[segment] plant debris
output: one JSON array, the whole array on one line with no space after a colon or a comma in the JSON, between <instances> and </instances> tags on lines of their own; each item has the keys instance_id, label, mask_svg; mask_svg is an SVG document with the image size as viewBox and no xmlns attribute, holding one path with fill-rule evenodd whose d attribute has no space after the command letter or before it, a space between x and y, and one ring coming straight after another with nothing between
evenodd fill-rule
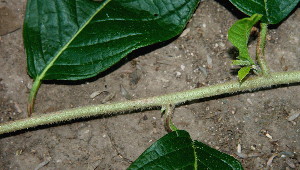
<instances>
[{"instance_id":1,"label":"plant debris","mask_svg":"<svg viewBox=\"0 0 300 170\"><path fill-rule=\"evenodd\" d=\"M104 92L109 92L105 90L101 90L103 91L97 91L93 92L90 96L90 98L94 98Z\"/></svg>"},{"instance_id":2,"label":"plant debris","mask_svg":"<svg viewBox=\"0 0 300 170\"><path fill-rule=\"evenodd\" d=\"M38 170L49 163L51 161L51 157L47 157L45 161L39 164L34 170Z\"/></svg>"},{"instance_id":3,"label":"plant debris","mask_svg":"<svg viewBox=\"0 0 300 170\"><path fill-rule=\"evenodd\" d=\"M276 156L281 157L285 157L290 158L295 156L294 153L293 153L289 151L285 151L281 152L277 154L272 155L268 160L267 162L267 166L270 166L271 165L273 160ZM287 164L292 168L296 166L289 160L289 163L288 161L287 163L288 159L286 160ZM289 164L290 162L290 166Z\"/></svg>"},{"instance_id":4,"label":"plant debris","mask_svg":"<svg viewBox=\"0 0 300 170\"><path fill-rule=\"evenodd\" d=\"M287 119L288 121L292 121L295 120L298 116L299 118L300 112L300 111L295 111L292 109L290 113L288 118Z\"/></svg>"},{"instance_id":5,"label":"plant debris","mask_svg":"<svg viewBox=\"0 0 300 170\"><path fill-rule=\"evenodd\" d=\"M129 95L128 95L127 91L125 89L122 85L121 83L120 88L121 93L127 100L131 100L133 98Z\"/></svg>"},{"instance_id":6,"label":"plant debris","mask_svg":"<svg viewBox=\"0 0 300 170\"><path fill-rule=\"evenodd\" d=\"M111 92L105 90L101 90L103 91L99 91L93 92L90 96L90 98L94 98L102 93L105 93L103 92L108 93L110 94L106 96L102 101L102 103L105 103L110 100L115 96L115 92L113 92L115 91Z\"/></svg>"},{"instance_id":7,"label":"plant debris","mask_svg":"<svg viewBox=\"0 0 300 170\"><path fill-rule=\"evenodd\" d=\"M185 36L190 32L190 28L185 29L181 34L180 37L184 37Z\"/></svg>"},{"instance_id":8,"label":"plant debris","mask_svg":"<svg viewBox=\"0 0 300 170\"><path fill-rule=\"evenodd\" d=\"M207 58L207 65L209 69L212 69L213 66L212 59L208 53Z\"/></svg>"},{"instance_id":9,"label":"plant debris","mask_svg":"<svg viewBox=\"0 0 300 170\"><path fill-rule=\"evenodd\" d=\"M257 152L255 153L250 153L248 154L242 153L241 145L239 143L237 147L237 151L236 155L244 159L252 157L258 157L262 156L262 154Z\"/></svg>"}]
</instances>

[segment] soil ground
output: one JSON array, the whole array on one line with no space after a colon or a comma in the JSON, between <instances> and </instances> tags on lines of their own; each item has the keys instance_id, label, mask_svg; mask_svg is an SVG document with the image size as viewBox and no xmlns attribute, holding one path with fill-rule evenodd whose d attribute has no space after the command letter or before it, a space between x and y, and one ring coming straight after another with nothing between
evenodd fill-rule
<instances>
[{"instance_id":1,"label":"soil ground","mask_svg":"<svg viewBox=\"0 0 300 170\"><path fill-rule=\"evenodd\" d=\"M237 79L237 67L231 66L231 61L238 52L227 39L228 29L239 19L245 16L229 4L222 1L204 0L200 4L187 27L190 31L184 36L175 38L169 41L138 50L127 57L120 63L95 78L79 82L46 81L42 84L37 95L35 106L36 115L63 109L102 103L104 98L115 91L115 97L105 103L128 100L119 92L121 84L134 99L143 98L206 86ZM288 115L294 111L299 112L300 90L299 84L290 84L246 92L219 96L196 101L177 107L174 113L173 122L179 128L189 132L193 140L197 140L237 158L245 169L292 169L291 162L298 170L300 166L299 152L300 154L299 118L292 122L287 121ZM18 169L23 170L34 169L41 163L49 159L49 163L40 169L54 169L58 170L79 169L125 169L147 148L166 133L161 116L160 110L150 110L75 121L41 127L0 136L0 169ZM0 123L23 118L26 113L26 106L29 90L33 80L28 76L26 68L26 59L22 37L22 26L26 4L26 0L1 1L0 16L1 21L11 21L4 27L0 27L2 32L0 46L0 79ZM298 6L292 14L282 23L269 28L265 52L267 61L272 71L299 70L300 54L300 11ZM296 157L288 158L276 157L270 167L266 165L268 160L274 153L289 151L295 153ZM243 153L262 153L262 156L243 159L236 155L236 146L241 143ZM103 90L109 91L92 99L89 97L93 92ZM249 46L250 52L254 54L256 42L252 41ZM208 68L207 59L208 55L212 60L212 68ZM203 72L205 68L207 75Z\"/></svg>"}]
</instances>

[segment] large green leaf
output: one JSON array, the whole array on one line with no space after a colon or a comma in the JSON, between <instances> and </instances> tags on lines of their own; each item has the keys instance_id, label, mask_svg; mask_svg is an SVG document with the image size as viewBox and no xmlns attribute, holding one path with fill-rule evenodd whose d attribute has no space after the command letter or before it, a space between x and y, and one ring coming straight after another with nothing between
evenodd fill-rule
<instances>
[{"instance_id":1,"label":"large green leaf","mask_svg":"<svg viewBox=\"0 0 300 170\"><path fill-rule=\"evenodd\" d=\"M23 33L27 58L28 70L29 75L35 79L42 80L48 79L69 80L75 80L87 78L94 76L110 67L130 52L138 48L158 42L167 40L179 34L183 29L190 18L199 0L162 0L158 1L148 0L111 0L107 0L100 2L95 2L88 0L28 0L27 8L25 17Z\"/></svg>"},{"instance_id":2,"label":"large green leaf","mask_svg":"<svg viewBox=\"0 0 300 170\"><path fill-rule=\"evenodd\" d=\"M218 151L204 144L197 141L192 141L187 131L178 130L170 133L166 135L157 141L144 152L127 170L144 169L166 170L183 169L189 170L191 169L195 169L199 170L203 169L220 170L218 169L227 170L241 170L243 169L241 165L237 160L230 156L224 153Z\"/></svg>"},{"instance_id":3,"label":"large green leaf","mask_svg":"<svg viewBox=\"0 0 300 170\"><path fill-rule=\"evenodd\" d=\"M266 23L272 24L276 24L283 20L286 16L290 14L290 13L295 7L299 2L299 0L230 0L230 2L243 12L248 15L251 16L255 14L262 14L263 16L261 20Z\"/></svg>"}]
</instances>

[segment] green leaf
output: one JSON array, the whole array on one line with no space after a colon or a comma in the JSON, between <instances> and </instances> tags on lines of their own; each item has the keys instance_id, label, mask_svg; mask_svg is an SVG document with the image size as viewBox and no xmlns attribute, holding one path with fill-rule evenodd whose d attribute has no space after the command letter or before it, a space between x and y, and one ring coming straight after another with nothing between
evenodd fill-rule
<instances>
[{"instance_id":1,"label":"green leaf","mask_svg":"<svg viewBox=\"0 0 300 170\"><path fill-rule=\"evenodd\" d=\"M204 144L197 141L192 141L187 131L182 130L178 130L173 132L169 133L157 141L144 152L127 170L144 169L161 169L165 170L182 169L190 170L191 169L207 169L216 170L220 169L225 170L241 170L243 169L241 165L237 160L230 156L224 153L218 151Z\"/></svg>"},{"instance_id":2,"label":"green leaf","mask_svg":"<svg viewBox=\"0 0 300 170\"><path fill-rule=\"evenodd\" d=\"M112 66L129 53L135 49L159 42L167 40L179 34L184 28L196 7L199 0L148 1L142 0L126 0L94 2L89 0L28 0L25 17L23 33L24 41L27 57L28 71L29 75L35 79L44 80L54 79L61 80L78 80L92 77Z\"/></svg>"},{"instance_id":3,"label":"green leaf","mask_svg":"<svg viewBox=\"0 0 300 170\"><path fill-rule=\"evenodd\" d=\"M290 14L290 13L295 7L298 4L299 0L230 0L231 3L244 13L250 16L254 15L255 14L259 14L263 15L262 19L261 20L266 23L271 24L276 24L283 20L286 16Z\"/></svg>"},{"instance_id":4,"label":"green leaf","mask_svg":"<svg viewBox=\"0 0 300 170\"><path fill-rule=\"evenodd\" d=\"M246 18L239 20L229 29L228 34L228 38L231 43L236 47L239 49L239 55L238 59L245 61L249 61L251 65L254 65L254 63L249 54L248 51L247 45L250 32L253 25L259 21L262 16L263 15L257 14L255 14L249 18Z\"/></svg>"},{"instance_id":5,"label":"green leaf","mask_svg":"<svg viewBox=\"0 0 300 170\"><path fill-rule=\"evenodd\" d=\"M248 67L244 67L239 70L238 73L239 79L241 82L248 73L249 73L251 68L250 67L249 65Z\"/></svg>"},{"instance_id":6,"label":"green leaf","mask_svg":"<svg viewBox=\"0 0 300 170\"><path fill-rule=\"evenodd\" d=\"M236 65L249 66L251 65L249 61L239 60L232 60L232 65Z\"/></svg>"}]
</instances>

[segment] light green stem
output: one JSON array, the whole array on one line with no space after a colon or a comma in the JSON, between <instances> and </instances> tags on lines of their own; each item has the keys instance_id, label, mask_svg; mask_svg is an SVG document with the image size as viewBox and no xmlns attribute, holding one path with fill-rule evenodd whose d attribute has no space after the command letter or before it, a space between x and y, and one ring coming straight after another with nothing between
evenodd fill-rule
<instances>
[{"instance_id":1,"label":"light green stem","mask_svg":"<svg viewBox=\"0 0 300 170\"><path fill-rule=\"evenodd\" d=\"M273 85L293 83L296 82L300 82L300 71L295 71L291 72L286 72L272 73L266 77L263 76L251 77L247 79L242 83L238 81L233 81L225 83L209 86L181 92L143 99L115 103L83 107L65 110L60 111L41 115L19 120L13 121L8 122L4 124L0 124L0 134L2 134L37 126L42 125L49 124L81 118L95 116L134 110L139 110L147 108L151 108L165 106L171 103L177 105L181 104L187 101L208 97L219 95L227 93L233 93L239 91L255 90L259 88L265 87L269 87Z\"/></svg>"},{"instance_id":2,"label":"light green stem","mask_svg":"<svg viewBox=\"0 0 300 170\"><path fill-rule=\"evenodd\" d=\"M34 82L34 84L33 84L29 95L27 109L28 117L30 117L33 112L35 98L38 90L41 84L41 79L40 81L39 76Z\"/></svg>"},{"instance_id":3,"label":"light green stem","mask_svg":"<svg viewBox=\"0 0 300 170\"><path fill-rule=\"evenodd\" d=\"M264 56L264 51L266 39L267 31L267 23L260 23L260 30L258 38L256 53L257 60L262 70L262 72L264 76L268 76L270 73L270 71L267 64L266 60Z\"/></svg>"}]
</instances>

